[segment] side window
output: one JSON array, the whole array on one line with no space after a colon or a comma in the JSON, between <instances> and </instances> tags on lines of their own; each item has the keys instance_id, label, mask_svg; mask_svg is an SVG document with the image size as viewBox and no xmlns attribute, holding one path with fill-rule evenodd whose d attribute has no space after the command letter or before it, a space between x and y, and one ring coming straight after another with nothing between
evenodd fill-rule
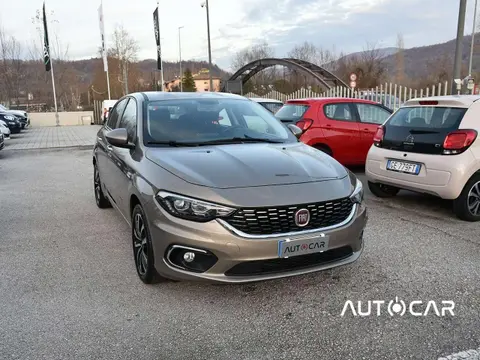
<instances>
[{"instance_id":1,"label":"side window","mask_svg":"<svg viewBox=\"0 0 480 360\"><path fill-rule=\"evenodd\" d=\"M349 121L355 121L355 120L352 113L350 105L347 103L331 103L333 104L328 104L324 105L324 113L326 117L332 120Z\"/></svg>"},{"instance_id":2,"label":"side window","mask_svg":"<svg viewBox=\"0 0 480 360\"><path fill-rule=\"evenodd\" d=\"M136 102L133 98L129 100L122 117L119 123L118 128L123 128L127 129L129 141L134 142L136 136L137 114L137 107Z\"/></svg>"},{"instance_id":3,"label":"side window","mask_svg":"<svg viewBox=\"0 0 480 360\"><path fill-rule=\"evenodd\" d=\"M227 112L225 109L222 109L219 113L219 124L226 126L232 126L232 124Z\"/></svg>"},{"instance_id":4,"label":"side window","mask_svg":"<svg viewBox=\"0 0 480 360\"><path fill-rule=\"evenodd\" d=\"M116 105L112 110L108 117L107 126L111 129L115 129L119 119L122 114L128 100L129 99L124 99L119 102Z\"/></svg>"},{"instance_id":5,"label":"side window","mask_svg":"<svg viewBox=\"0 0 480 360\"><path fill-rule=\"evenodd\" d=\"M390 112L378 106L374 105L357 103L356 105L357 107L360 118L361 123L383 124L391 114Z\"/></svg>"}]
</instances>

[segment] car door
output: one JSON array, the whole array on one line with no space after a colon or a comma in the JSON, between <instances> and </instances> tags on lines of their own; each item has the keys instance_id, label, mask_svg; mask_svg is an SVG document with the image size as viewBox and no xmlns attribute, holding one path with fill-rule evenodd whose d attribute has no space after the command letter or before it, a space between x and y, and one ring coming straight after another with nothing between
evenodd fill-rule
<instances>
[{"instance_id":1,"label":"car door","mask_svg":"<svg viewBox=\"0 0 480 360\"><path fill-rule=\"evenodd\" d=\"M377 130L378 126L383 124L393 112L393 111L381 105L362 103L355 103L360 123L360 128L361 140L359 149L363 161L365 161L368 152L373 143L373 138Z\"/></svg>"},{"instance_id":2,"label":"car door","mask_svg":"<svg viewBox=\"0 0 480 360\"><path fill-rule=\"evenodd\" d=\"M358 162L359 158L357 151L360 141L359 125L355 115L355 109L351 103L344 102L332 102L323 104L319 109L320 126L323 132L326 144L330 147L333 153L333 157L343 164L354 164Z\"/></svg>"},{"instance_id":3,"label":"car door","mask_svg":"<svg viewBox=\"0 0 480 360\"><path fill-rule=\"evenodd\" d=\"M100 174L100 178L107 192L117 206L117 199L113 196L114 183L114 179L112 176L114 173L114 165L112 161L112 153L113 147L108 142L105 135L110 131L116 129L124 110L128 99L126 98L117 103L113 108L107 122L98 134L97 142L98 146L97 156L98 168Z\"/></svg>"},{"instance_id":4,"label":"car door","mask_svg":"<svg viewBox=\"0 0 480 360\"><path fill-rule=\"evenodd\" d=\"M132 179L133 171L132 166L133 160L132 155L135 149L123 148L112 146L111 154L112 168L112 179L113 187L111 191L113 195L117 200L117 205L119 209L128 220L129 217L129 186ZM124 128L127 130L129 143L135 144L137 139L137 103L134 98L130 98L118 123L117 128Z\"/></svg>"}]
</instances>

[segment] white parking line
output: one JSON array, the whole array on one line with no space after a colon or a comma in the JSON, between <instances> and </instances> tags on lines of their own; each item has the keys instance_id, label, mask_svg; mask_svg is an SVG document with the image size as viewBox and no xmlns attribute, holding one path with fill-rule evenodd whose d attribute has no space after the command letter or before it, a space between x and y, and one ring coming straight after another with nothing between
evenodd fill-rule
<instances>
[{"instance_id":1,"label":"white parking line","mask_svg":"<svg viewBox=\"0 0 480 360\"><path fill-rule=\"evenodd\" d=\"M438 360L480 360L480 347L476 349L467 350L463 351L443 357L438 358Z\"/></svg>"}]
</instances>

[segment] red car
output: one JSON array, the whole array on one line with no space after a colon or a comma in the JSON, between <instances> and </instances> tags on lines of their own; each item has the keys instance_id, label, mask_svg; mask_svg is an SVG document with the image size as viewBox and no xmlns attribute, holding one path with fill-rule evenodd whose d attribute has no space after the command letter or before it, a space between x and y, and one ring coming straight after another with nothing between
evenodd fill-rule
<instances>
[{"instance_id":1,"label":"red car","mask_svg":"<svg viewBox=\"0 0 480 360\"><path fill-rule=\"evenodd\" d=\"M314 98L310 99L287 100L285 105L274 115L284 123L294 123L304 131L300 140L309 145L325 152L344 165L361 165L365 164L367 154L373 142L373 138L379 125L383 124L388 117L392 114L392 110L378 103L367 100L348 98Z\"/></svg>"}]
</instances>

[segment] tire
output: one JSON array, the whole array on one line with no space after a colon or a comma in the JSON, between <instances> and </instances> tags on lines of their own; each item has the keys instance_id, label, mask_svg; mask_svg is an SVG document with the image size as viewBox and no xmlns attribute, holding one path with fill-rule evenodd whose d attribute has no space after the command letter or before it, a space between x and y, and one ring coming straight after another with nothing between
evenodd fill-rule
<instances>
[{"instance_id":1,"label":"tire","mask_svg":"<svg viewBox=\"0 0 480 360\"><path fill-rule=\"evenodd\" d=\"M104 209L112 207L112 206L109 200L105 196L102 189L101 185L100 176L97 165L95 163L94 165L94 193L97 206L101 209Z\"/></svg>"},{"instance_id":2,"label":"tire","mask_svg":"<svg viewBox=\"0 0 480 360\"><path fill-rule=\"evenodd\" d=\"M459 197L453 201L453 209L456 216L461 220L473 222L480 221L480 174L477 173L469 180L463 189Z\"/></svg>"},{"instance_id":3,"label":"tire","mask_svg":"<svg viewBox=\"0 0 480 360\"><path fill-rule=\"evenodd\" d=\"M376 197L383 198L388 198L393 197L397 195L400 189L395 187L383 184L375 183L368 181L368 185L369 189Z\"/></svg>"},{"instance_id":4,"label":"tire","mask_svg":"<svg viewBox=\"0 0 480 360\"><path fill-rule=\"evenodd\" d=\"M144 211L140 204L136 204L132 213L132 243L135 266L137 271L137 274L143 283L148 284L152 284L164 281L166 280L158 274L155 268L155 262L151 237L148 225Z\"/></svg>"}]
</instances>

